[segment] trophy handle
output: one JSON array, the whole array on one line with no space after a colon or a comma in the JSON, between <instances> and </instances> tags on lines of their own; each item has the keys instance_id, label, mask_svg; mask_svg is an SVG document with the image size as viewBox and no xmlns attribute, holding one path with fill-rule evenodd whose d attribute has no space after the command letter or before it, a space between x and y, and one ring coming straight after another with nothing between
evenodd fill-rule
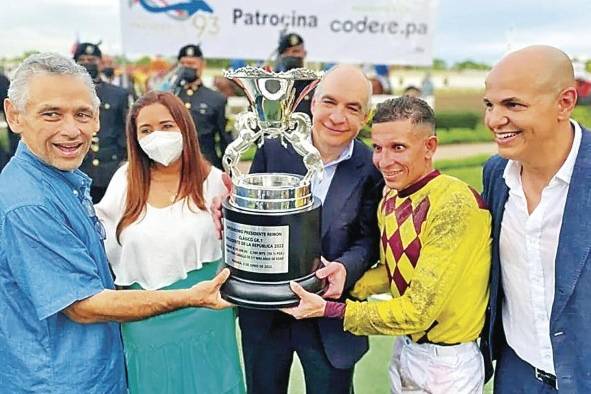
<instances>
[{"instance_id":1,"label":"trophy handle","mask_svg":"<svg viewBox=\"0 0 591 394\"><path fill-rule=\"evenodd\" d=\"M246 112L238 115L236 120L239 133L238 137L228 145L223 155L222 164L225 171L231 175L233 179L238 179L243 176L237 165L242 155L262 134L261 128L257 130L256 114L250 112Z\"/></svg>"},{"instance_id":2,"label":"trophy handle","mask_svg":"<svg viewBox=\"0 0 591 394\"><path fill-rule=\"evenodd\" d=\"M310 183L312 178L316 176L320 179L322 179L324 168L322 159L318 150L316 149L308 138L312 125L308 114L297 112L290 115L290 119L294 125L293 129L288 130L283 136L289 142L290 142L296 152L303 157L304 164L308 171L304 178L301 180L300 185Z\"/></svg>"}]
</instances>

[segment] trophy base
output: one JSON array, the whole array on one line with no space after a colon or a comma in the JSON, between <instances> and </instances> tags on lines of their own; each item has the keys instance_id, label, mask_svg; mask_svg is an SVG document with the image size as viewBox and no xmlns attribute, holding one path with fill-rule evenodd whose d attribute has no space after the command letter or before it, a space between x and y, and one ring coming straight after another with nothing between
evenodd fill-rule
<instances>
[{"instance_id":1,"label":"trophy base","mask_svg":"<svg viewBox=\"0 0 591 394\"><path fill-rule=\"evenodd\" d=\"M289 281L275 282L261 282L253 281L231 276L221 288L222 298L241 307L270 310L297 306L299 302L299 298L290 288ZM292 280L299 284L309 292L321 295L325 292L327 285L326 279L320 279L313 273L307 276Z\"/></svg>"}]
</instances>

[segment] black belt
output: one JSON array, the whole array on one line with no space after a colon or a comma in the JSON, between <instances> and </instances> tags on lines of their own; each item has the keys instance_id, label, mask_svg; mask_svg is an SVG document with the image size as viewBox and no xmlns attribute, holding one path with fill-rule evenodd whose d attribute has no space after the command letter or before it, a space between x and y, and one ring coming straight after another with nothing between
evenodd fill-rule
<instances>
[{"instance_id":1,"label":"black belt","mask_svg":"<svg viewBox=\"0 0 591 394\"><path fill-rule=\"evenodd\" d=\"M535 378L540 381L552 387L557 390L558 390L558 386L556 376L554 375L539 369L533 366Z\"/></svg>"},{"instance_id":2,"label":"black belt","mask_svg":"<svg viewBox=\"0 0 591 394\"><path fill-rule=\"evenodd\" d=\"M406 336L412 341L418 344L430 344L440 346L454 346L459 344L461 343L443 343L435 342L428 340L426 335L420 338L416 341L414 341L410 335Z\"/></svg>"}]
</instances>

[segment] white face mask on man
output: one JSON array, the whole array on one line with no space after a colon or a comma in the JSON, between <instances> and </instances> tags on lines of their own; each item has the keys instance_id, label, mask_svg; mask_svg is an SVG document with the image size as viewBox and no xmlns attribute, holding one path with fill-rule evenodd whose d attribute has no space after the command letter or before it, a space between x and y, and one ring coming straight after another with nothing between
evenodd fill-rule
<instances>
[{"instance_id":1,"label":"white face mask on man","mask_svg":"<svg viewBox=\"0 0 591 394\"><path fill-rule=\"evenodd\" d=\"M173 131L164 131L156 130L139 140L140 147L147 154L149 158L165 166L166 166L175 161L181 156L183 147L183 137L181 132Z\"/></svg>"}]
</instances>

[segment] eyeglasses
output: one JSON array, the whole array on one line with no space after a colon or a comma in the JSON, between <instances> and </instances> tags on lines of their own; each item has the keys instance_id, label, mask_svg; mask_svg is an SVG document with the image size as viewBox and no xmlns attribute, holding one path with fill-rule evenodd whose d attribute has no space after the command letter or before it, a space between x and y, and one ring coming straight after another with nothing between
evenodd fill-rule
<instances>
[{"instance_id":1,"label":"eyeglasses","mask_svg":"<svg viewBox=\"0 0 591 394\"><path fill-rule=\"evenodd\" d=\"M106 231L104 226L97 216L92 201L89 196L85 195L82 200L82 204L85 209L87 214L92 221L95 230L99 236L101 240L105 241L106 237Z\"/></svg>"}]
</instances>

